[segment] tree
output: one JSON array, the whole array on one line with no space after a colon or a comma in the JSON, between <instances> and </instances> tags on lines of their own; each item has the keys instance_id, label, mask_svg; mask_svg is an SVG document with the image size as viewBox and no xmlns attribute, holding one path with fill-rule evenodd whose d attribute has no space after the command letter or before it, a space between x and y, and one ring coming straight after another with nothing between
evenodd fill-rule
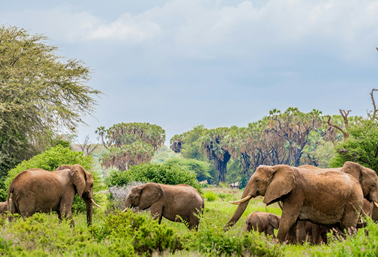
<instances>
[{"instance_id":1,"label":"tree","mask_svg":"<svg viewBox=\"0 0 378 257\"><path fill-rule=\"evenodd\" d=\"M50 145L51 138L59 131L65 130L74 131L79 124L84 124L83 115L91 115L97 102L93 97L98 96L102 93L84 84L90 79L90 70L82 62L75 59L65 60L56 53L57 47L46 43L47 37L40 35L30 35L26 30L12 26L0 26L0 167L2 175L21 161L29 158L45 149Z\"/></svg>"},{"instance_id":2,"label":"tree","mask_svg":"<svg viewBox=\"0 0 378 257\"><path fill-rule=\"evenodd\" d=\"M332 167L342 167L345 161L352 161L373 169L373 170L378 171L378 119L377 115L378 111L376 107L375 101L373 93L378 90L372 89L370 94L373 106L373 110L367 113L367 118L355 117L352 124L349 124L348 129L349 137L343 142L336 145L336 156L332 159L331 164Z\"/></svg>"},{"instance_id":3,"label":"tree","mask_svg":"<svg viewBox=\"0 0 378 257\"><path fill-rule=\"evenodd\" d=\"M207 134L207 129L202 125L197 125L190 130L181 134L173 136L170 141L170 148L176 153L181 153L184 158L191 159L196 159L201 161L205 161L207 159L204 155L202 150L201 141L201 137Z\"/></svg>"},{"instance_id":4,"label":"tree","mask_svg":"<svg viewBox=\"0 0 378 257\"><path fill-rule=\"evenodd\" d=\"M208 130L205 136L201 137L201 142L202 150L205 154L208 159L213 161L215 167L219 173L219 182L225 182L225 178L227 171L227 164L231 157L231 155L227 149L227 140L226 138L229 132L233 129L237 129L237 127L228 128L226 127L219 128L213 129Z\"/></svg>"},{"instance_id":5,"label":"tree","mask_svg":"<svg viewBox=\"0 0 378 257\"><path fill-rule=\"evenodd\" d=\"M109 150L101 157L102 165L107 168L115 166L121 170L128 170L130 166L137 165L144 163L149 163L155 151L157 151L159 147L163 145L165 140L165 131L160 126L148 123L139 123L136 122L132 123L121 123L115 124L107 130L103 127L99 127L96 131L102 138L103 145ZM107 142L104 141L104 136L107 140Z\"/></svg>"},{"instance_id":6,"label":"tree","mask_svg":"<svg viewBox=\"0 0 378 257\"><path fill-rule=\"evenodd\" d=\"M84 139L83 143L80 143L79 140L77 140L78 144L77 145L84 154L85 155L91 155L94 150L97 149L98 145L96 142L96 144L92 144L89 140L89 135L87 135Z\"/></svg>"}]
</instances>

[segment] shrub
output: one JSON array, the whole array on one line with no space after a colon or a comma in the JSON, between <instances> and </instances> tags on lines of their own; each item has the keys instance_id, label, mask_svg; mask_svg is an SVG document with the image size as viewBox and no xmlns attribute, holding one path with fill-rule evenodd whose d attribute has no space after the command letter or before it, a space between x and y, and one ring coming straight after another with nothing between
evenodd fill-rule
<instances>
[{"instance_id":1,"label":"shrub","mask_svg":"<svg viewBox=\"0 0 378 257\"><path fill-rule=\"evenodd\" d=\"M214 192L210 191L208 191L203 194L203 198L206 198L208 202L209 201L214 201L217 197L217 196Z\"/></svg>"},{"instance_id":2,"label":"shrub","mask_svg":"<svg viewBox=\"0 0 378 257\"><path fill-rule=\"evenodd\" d=\"M47 170L52 171L61 165L70 165L79 164L84 167L88 171L90 171L93 176L94 182L94 192L98 192L104 188L101 177L97 171L92 170L93 163L93 157L89 155L85 157L82 152L76 152L72 151L68 148L66 148L61 145L57 145L26 161L24 161L8 172L8 176L5 181L6 189L2 191L2 200L5 201L8 189L11 183L16 176L23 171L28 169L35 168L39 168ZM82 211L86 210L85 203L76 194L73 206L73 211ZM101 196L101 194L94 194L94 200L100 204L106 199L106 196Z\"/></svg>"},{"instance_id":3,"label":"shrub","mask_svg":"<svg viewBox=\"0 0 378 257\"><path fill-rule=\"evenodd\" d=\"M213 177L210 174L211 169L211 165L207 162L194 159L177 158L173 158L165 161L164 164L175 164L188 170L188 171L195 172L197 180L201 181L206 180Z\"/></svg>"},{"instance_id":4,"label":"shrub","mask_svg":"<svg viewBox=\"0 0 378 257\"><path fill-rule=\"evenodd\" d=\"M138 253L148 253L150 254L154 251L162 252L168 250L174 252L183 248L182 243L182 237L173 230L165 225L159 225L157 220L152 220L149 214L134 213L130 210L124 213L119 213L107 216L103 225L89 227L94 238L99 242L107 241L120 247L125 242L129 243L128 250L132 250Z\"/></svg>"},{"instance_id":5,"label":"shrub","mask_svg":"<svg viewBox=\"0 0 378 257\"><path fill-rule=\"evenodd\" d=\"M342 167L346 161L351 161L356 162L366 167L368 167L378 172L378 130L377 121L362 120L358 123L353 125L348 128L348 133L350 133L350 136L347 140L336 145L336 153L335 157L331 160L330 165L333 167Z\"/></svg>"},{"instance_id":6,"label":"shrub","mask_svg":"<svg viewBox=\"0 0 378 257\"><path fill-rule=\"evenodd\" d=\"M171 185L186 184L192 186L198 190L201 190L198 182L196 179L194 172L190 172L183 168L177 165L167 164L142 164L137 166L133 166L127 171L118 171L114 170L107 176L106 182L108 186L121 186L126 185L134 181L138 181L146 183L148 182L152 182Z\"/></svg>"},{"instance_id":7,"label":"shrub","mask_svg":"<svg viewBox=\"0 0 378 257\"><path fill-rule=\"evenodd\" d=\"M122 209L124 205L126 198L130 191L132 187L141 185L144 183L140 182L131 182L131 183L121 187L113 186L108 188L111 194L112 202L112 207L115 209Z\"/></svg>"}]
</instances>

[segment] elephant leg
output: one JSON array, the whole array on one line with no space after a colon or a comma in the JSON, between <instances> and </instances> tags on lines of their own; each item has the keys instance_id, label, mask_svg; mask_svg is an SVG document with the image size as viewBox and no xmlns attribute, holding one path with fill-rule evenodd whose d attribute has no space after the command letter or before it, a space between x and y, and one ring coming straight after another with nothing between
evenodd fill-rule
<instances>
[{"instance_id":1,"label":"elephant leg","mask_svg":"<svg viewBox=\"0 0 378 257\"><path fill-rule=\"evenodd\" d=\"M301 209L302 203L303 202L295 202L295 198L294 200L293 198L291 202L289 199L286 201L284 201L282 214L278 232L277 237L277 238L280 242L284 241L286 236L290 230L293 226L294 224L294 227L290 234L295 238L296 230L296 222L298 218Z\"/></svg>"},{"instance_id":2,"label":"elephant leg","mask_svg":"<svg viewBox=\"0 0 378 257\"><path fill-rule=\"evenodd\" d=\"M161 203L156 203L152 205L151 205L150 209L152 217L154 220L158 219L159 224L161 224L163 209L163 204Z\"/></svg>"},{"instance_id":3,"label":"elephant leg","mask_svg":"<svg viewBox=\"0 0 378 257\"><path fill-rule=\"evenodd\" d=\"M348 234L354 234L356 231L356 226L358 222L359 216L359 212L357 213L356 209L352 204L348 204L346 207L345 211L344 216L341 221L340 226L342 230L345 230L346 229Z\"/></svg>"},{"instance_id":4,"label":"elephant leg","mask_svg":"<svg viewBox=\"0 0 378 257\"><path fill-rule=\"evenodd\" d=\"M268 227L265 232L266 232L267 235L271 235L274 239L275 238L274 231L274 230L273 226L268 226Z\"/></svg>"},{"instance_id":5,"label":"elephant leg","mask_svg":"<svg viewBox=\"0 0 378 257\"><path fill-rule=\"evenodd\" d=\"M58 215L59 219L62 220L64 218L69 219L71 222L71 227L74 227L75 225L75 223L72 216L72 202L70 203L62 199L59 210Z\"/></svg>"},{"instance_id":6,"label":"elephant leg","mask_svg":"<svg viewBox=\"0 0 378 257\"><path fill-rule=\"evenodd\" d=\"M298 243L303 244L306 240L307 235L306 232L306 221L298 221L297 224L297 239Z\"/></svg>"}]
</instances>

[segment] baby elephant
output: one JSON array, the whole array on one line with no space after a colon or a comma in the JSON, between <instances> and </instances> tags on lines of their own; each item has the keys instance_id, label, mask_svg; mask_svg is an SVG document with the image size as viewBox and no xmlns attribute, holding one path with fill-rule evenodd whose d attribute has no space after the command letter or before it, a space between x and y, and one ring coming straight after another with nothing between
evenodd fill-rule
<instances>
[{"instance_id":1,"label":"baby elephant","mask_svg":"<svg viewBox=\"0 0 378 257\"><path fill-rule=\"evenodd\" d=\"M5 202L0 202L0 215L5 215L5 212L8 211L7 204L6 200ZM12 200L10 197L9 202L10 200L10 204L12 204Z\"/></svg>"},{"instance_id":2,"label":"baby elephant","mask_svg":"<svg viewBox=\"0 0 378 257\"><path fill-rule=\"evenodd\" d=\"M266 236L267 235L272 235L275 239L274 230L279 228L280 216L275 215L275 214L257 211L251 213L248 217L246 221L246 226L245 228L248 232L252 229L259 232L260 233L264 232Z\"/></svg>"},{"instance_id":3,"label":"baby elephant","mask_svg":"<svg viewBox=\"0 0 378 257\"><path fill-rule=\"evenodd\" d=\"M168 185L153 183L148 183L143 185L133 187L127 197L125 203L123 213L128 207L138 207L140 211L149 208L154 219L158 219L160 225L162 217L175 222L180 222L181 219L187 223L190 229L198 229L199 219L198 215L203 213L204 206L204 201L200 193L194 188L188 185L181 184L179 185Z\"/></svg>"}]
</instances>

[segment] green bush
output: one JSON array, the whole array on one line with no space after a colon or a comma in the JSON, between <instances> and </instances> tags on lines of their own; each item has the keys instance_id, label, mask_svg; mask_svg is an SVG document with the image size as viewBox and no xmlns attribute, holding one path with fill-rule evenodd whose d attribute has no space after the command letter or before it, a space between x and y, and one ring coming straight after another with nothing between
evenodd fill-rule
<instances>
[{"instance_id":1,"label":"green bush","mask_svg":"<svg viewBox=\"0 0 378 257\"><path fill-rule=\"evenodd\" d=\"M206 191L208 192L205 192L202 196L208 200L206 201L214 201L217 197L217 196L214 192L210 191Z\"/></svg>"},{"instance_id":2,"label":"green bush","mask_svg":"<svg viewBox=\"0 0 378 257\"><path fill-rule=\"evenodd\" d=\"M107 216L104 224L90 227L90 230L94 238L99 242L107 241L117 245L121 245L125 242L127 242L127 248L130 252L134 251L138 253L148 253L150 254L154 251L162 252L168 250L174 252L183 248L182 243L182 237L173 230L165 225L159 225L157 220L152 220L150 216L146 214L134 213L130 210L126 212Z\"/></svg>"},{"instance_id":3,"label":"green bush","mask_svg":"<svg viewBox=\"0 0 378 257\"><path fill-rule=\"evenodd\" d=\"M93 170L92 169L94 162L92 156L84 156L82 152L76 152L72 151L68 148L66 148L61 145L57 145L26 161L24 161L8 172L8 175L5 181L6 190L2 190L1 195L1 200L5 201L8 189L11 183L16 176L23 171L28 169L35 168L39 168L51 171L53 171L61 165L70 165L79 164L92 173L94 180L94 193L104 189L104 184L103 186L102 180L98 172ZM86 210L85 203L80 197L76 196L74 202L73 207L73 211L82 211ZM97 203L101 204L107 198L99 194L94 194L94 198Z\"/></svg>"},{"instance_id":4,"label":"green bush","mask_svg":"<svg viewBox=\"0 0 378 257\"><path fill-rule=\"evenodd\" d=\"M126 185L133 181L146 182L152 182L171 185L186 184L192 186L198 190L201 190L198 181L196 180L195 173L189 171L184 168L177 165L167 164L143 164L136 166L131 166L130 170L126 171L119 171L115 170L111 171L106 179L107 186L121 186Z\"/></svg>"},{"instance_id":5,"label":"green bush","mask_svg":"<svg viewBox=\"0 0 378 257\"><path fill-rule=\"evenodd\" d=\"M213 177L210 175L211 167L210 163L207 162L194 159L177 158L173 158L165 161L164 164L175 164L180 166L188 170L189 171L195 172L197 180L201 181L206 180Z\"/></svg>"},{"instance_id":6,"label":"green bush","mask_svg":"<svg viewBox=\"0 0 378 257\"><path fill-rule=\"evenodd\" d=\"M346 161L351 161L356 162L366 167L368 167L378 172L378 127L377 121L362 120L358 123L353 125L348 128L348 133L350 133L350 136L347 140L336 145L336 153L335 157L331 160L330 165L333 167L342 167Z\"/></svg>"}]
</instances>

